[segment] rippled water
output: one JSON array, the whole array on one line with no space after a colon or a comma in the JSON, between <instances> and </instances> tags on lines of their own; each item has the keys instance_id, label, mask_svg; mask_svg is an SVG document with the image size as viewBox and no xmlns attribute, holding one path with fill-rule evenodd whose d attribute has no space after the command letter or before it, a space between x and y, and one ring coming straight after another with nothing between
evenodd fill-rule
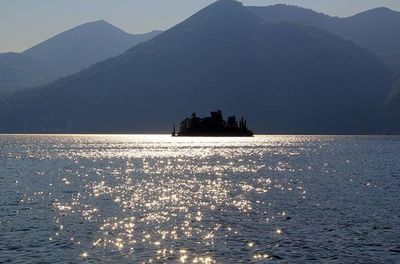
<instances>
[{"instance_id":1,"label":"rippled water","mask_svg":"<svg viewBox=\"0 0 400 264\"><path fill-rule=\"evenodd\" d=\"M78 262L97 263L245 263L252 262L313 263L400 263L400 137L321 137L311 136L236 138L172 138L168 136L0 136L0 262L29 263L74 263Z\"/></svg>"}]
</instances>

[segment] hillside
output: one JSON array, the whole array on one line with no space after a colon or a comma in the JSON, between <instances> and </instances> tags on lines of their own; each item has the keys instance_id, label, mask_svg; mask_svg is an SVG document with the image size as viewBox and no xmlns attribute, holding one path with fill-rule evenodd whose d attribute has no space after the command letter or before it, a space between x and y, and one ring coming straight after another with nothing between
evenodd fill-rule
<instances>
[{"instance_id":1,"label":"hillside","mask_svg":"<svg viewBox=\"0 0 400 264\"><path fill-rule=\"evenodd\" d=\"M48 64L18 53L0 53L0 94L10 93L25 89L25 88L43 84L44 83L49 83L50 81L55 79L55 75L52 72L51 68L46 65Z\"/></svg>"},{"instance_id":2,"label":"hillside","mask_svg":"<svg viewBox=\"0 0 400 264\"><path fill-rule=\"evenodd\" d=\"M0 54L0 94L17 92L35 86L47 84L61 77L68 76L88 67L93 64L118 55L140 43L149 40L161 32L155 31L149 33L136 35L129 34L110 24L104 21L97 21L81 25L65 32L63 32L21 53L6 53Z\"/></svg>"},{"instance_id":3,"label":"hillside","mask_svg":"<svg viewBox=\"0 0 400 264\"><path fill-rule=\"evenodd\" d=\"M77 72L93 64L118 55L141 42L146 41L156 36L159 32L155 31L149 33L136 35L129 34L103 20L93 22L84 24L59 34L23 52L23 54L35 59L43 61L57 68L58 76L67 76Z\"/></svg>"},{"instance_id":4,"label":"hillside","mask_svg":"<svg viewBox=\"0 0 400 264\"><path fill-rule=\"evenodd\" d=\"M395 11L387 8L377 8L360 13L350 17L343 18L333 17L310 10L294 6L282 5L272 5L274 6L248 7L248 9L261 18L266 21L275 23L280 22L298 23L317 27L351 40L381 57L400 52L400 12Z\"/></svg>"},{"instance_id":5,"label":"hillside","mask_svg":"<svg viewBox=\"0 0 400 264\"><path fill-rule=\"evenodd\" d=\"M95 65L77 74L60 80L30 93L17 96L0 114L0 131L8 132L168 132L173 124L194 111L202 115L214 109L222 109L226 114L240 113L247 117L249 124L257 133L334 134L375 133L381 129L379 114L384 100L390 88L391 75L389 69L375 56L351 42L317 28L300 25L266 23L234 0L221 0L202 10L183 22L147 42L140 44L121 55Z\"/></svg>"}]
</instances>

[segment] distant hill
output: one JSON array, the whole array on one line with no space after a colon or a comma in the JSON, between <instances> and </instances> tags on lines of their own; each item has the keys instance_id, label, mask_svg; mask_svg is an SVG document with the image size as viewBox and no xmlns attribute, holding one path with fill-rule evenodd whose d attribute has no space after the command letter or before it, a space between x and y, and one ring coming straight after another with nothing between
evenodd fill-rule
<instances>
[{"instance_id":1,"label":"distant hill","mask_svg":"<svg viewBox=\"0 0 400 264\"><path fill-rule=\"evenodd\" d=\"M120 54L139 43L150 39L160 33L159 31L153 31L149 33L136 35L129 34L103 20L84 24L59 34L23 52L23 54L35 59L43 61L57 68L58 76L67 76L77 72L95 63Z\"/></svg>"},{"instance_id":2,"label":"distant hill","mask_svg":"<svg viewBox=\"0 0 400 264\"><path fill-rule=\"evenodd\" d=\"M400 51L399 53L395 53L388 55L383 58L384 62L390 67L393 73L395 79L400 81Z\"/></svg>"},{"instance_id":3,"label":"distant hill","mask_svg":"<svg viewBox=\"0 0 400 264\"><path fill-rule=\"evenodd\" d=\"M381 56L400 52L400 12L394 11L387 8L377 8L356 15L354 16L343 19L342 34L348 37L376 54Z\"/></svg>"},{"instance_id":4,"label":"distant hill","mask_svg":"<svg viewBox=\"0 0 400 264\"><path fill-rule=\"evenodd\" d=\"M278 5L264 6L251 6L245 7L249 10L255 14L259 17L268 22L277 23L285 22L292 23L297 23L305 25L315 26L322 29L332 32L336 34L337 32L336 26L341 22L341 18L336 17L332 17L323 13L319 13L313 10L300 7L282 4L276 4Z\"/></svg>"},{"instance_id":5,"label":"distant hill","mask_svg":"<svg viewBox=\"0 0 400 264\"><path fill-rule=\"evenodd\" d=\"M84 24L62 33L39 44L21 53L6 53L0 54L0 94L7 92L14 92L38 85L43 85L64 76L68 76L88 67L93 64L120 54L139 43L150 39L161 32L155 31L149 33L136 35L129 34L110 24L104 21L97 21L90 23Z\"/></svg>"},{"instance_id":6,"label":"distant hill","mask_svg":"<svg viewBox=\"0 0 400 264\"><path fill-rule=\"evenodd\" d=\"M332 134L377 133L382 129L379 117L383 102L390 89L391 73L385 64L371 53L349 41L314 27L284 23L266 23L237 2L230 0L220 0L197 13L183 22L147 42L140 44L121 55L97 64L72 76L57 81L49 85L15 97L0 113L0 132L168 132L173 124L194 111L200 114L208 113L209 109L222 109L226 114L241 113L248 118L248 124L258 133L309 134Z\"/></svg>"},{"instance_id":7,"label":"distant hill","mask_svg":"<svg viewBox=\"0 0 400 264\"><path fill-rule=\"evenodd\" d=\"M283 5L279 5L256 7L248 7L248 9L261 18L269 22L287 22L315 26L351 40L381 57L400 52L400 13L386 8L376 8L350 17L344 18L332 17L324 14L318 13L312 10L293 6Z\"/></svg>"},{"instance_id":8,"label":"distant hill","mask_svg":"<svg viewBox=\"0 0 400 264\"><path fill-rule=\"evenodd\" d=\"M400 12L394 11L387 8L378 8L366 11L350 17L344 18L333 17L307 9L294 6L282 5L274 5L263 7L248 7L249 10L264 20L270 22L278 23L282 22L297 23L314 26L328 31L353 41L369 50L382 58L385 63L390 67L393 77L393 87L385 102L385 113L384 115L387 120L386 125L390 127L389 131L394 130L400 132Z\"/></svg>"},{"instance_id":9,"label":"distant hill","mask_svg":"<svg viewBox=\"0 0 400 264\"><path fill-rule=\"evenodd\" d=\"M400 133L400 77L394 85L386 100L384 105L385 121L387 125L387 130L388 132L395 131L396 133Z\"/></svg>"},{"instance_id":10,"label":"distant hill","mask_svg":"<svg viewBox=\"0 0 400 264\"><path fill-rule=\"evenodd\" d=\"M42 62L25 55L17 53L0 53L0 94L10 93L18 91L26 88L27 87L31 87L47 83L56 78L51 69L46 63Z\"/></svg>"}]
</instances>

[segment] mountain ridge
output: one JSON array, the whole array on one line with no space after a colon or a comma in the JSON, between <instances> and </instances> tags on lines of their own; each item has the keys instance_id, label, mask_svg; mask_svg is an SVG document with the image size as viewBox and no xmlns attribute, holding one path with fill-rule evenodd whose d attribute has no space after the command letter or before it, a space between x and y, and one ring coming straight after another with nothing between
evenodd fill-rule
<instances>
[{"instance_id":1,"label":"mountain ridge","mask_svg":"<svg viewBox=\"0 0 400 264\"><path fill-rule=\"evenodd\" d=\"M0 64L2 67L0 74L0 94L16 92L40 85L44 85L59 78L73 74L88 67L93 64L122 53L128 49L159 34L160 30L142 34L129 34L107 22L103 20L100 20L83 24L58 34L49 39L41 42L21 53L12 53L14 58L0 56ZM27 61L25 65L20 63L23 60Z\"/></svg>"},{"instance_id":2,"label":"mountain ridge","mask_svg":"<svg viewBox=\"0 0 400 264\"><path fill-rule=\"evenodd\" d=\"M24 55L20 53L9 52L7 53L0 53L0 94L10 94L31 87L45 83L47 83L56 78L51 69L44 63Z\"/></svg>"},{"instance_id":3,"label":"mountain ridge","mask_svg":"<svg viewBox=\"0 0 400 264\"><path fill-rule=\"evenodd\" d=\"M378 130L378 111L388 91L390 75L386 66L373 54L349 41L314 27L281 23L266 23L238 3L224 0L211 5L149 41L142 43L118 56L96 64L81 72L36 90L30 94L16 98L14 103L0 114L0 131L59 132L96 132L100 133L168 131L173 123L192 112L204 113L212 109L221 109L228 113L239 112L249 117L249 122L255 130L270 133L331 133L335 134L350 133L371 133Z\"/></svg>"},{"instance_id":4,"label":"mountain ridge","mask_svg":"<svg viewBox=\"0 0 400 264\"><path fill-rule=\"evenodd\" d=\"M30 57L51 63L63 65L61 76L66 76L77 72L93 64L117 55L130 48L157 35L160 31L154 31L142 34L129 34L115 26L103 20L96 21L83 24L61 33L32 47L22 53Z\"/></svg>"},{"instance_id":5,"label":"mountain ridge","mask_svg":"<svg viewBox=\"0 0 400 264\"><path fill-rule=\"evenodd\" d=\"M359 45L367 49L380 57L383 57L389 54L399 52L400 50L400 26L400 12L384 7L367 10L352 16L340 18L331 16L308 9L296 6L278 4L269 6L247 6L248 9L262 19L269 22L282 22L299 23L314 26L354 41Z\"/></svg>"}]
</instances>

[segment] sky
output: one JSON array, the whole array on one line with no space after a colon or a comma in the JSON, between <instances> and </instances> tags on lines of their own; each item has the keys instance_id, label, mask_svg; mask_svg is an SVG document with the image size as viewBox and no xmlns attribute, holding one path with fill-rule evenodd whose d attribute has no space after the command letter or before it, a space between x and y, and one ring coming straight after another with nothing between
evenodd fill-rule
<instances>
[{"instance_id":1,"label":"sky","mask_svg":"<svg viewBox=\"0 0 400 264\"><path fill-rule=\"evenodd\" d=\"M142 33L154 30L165 30L182 21L194 13L215 1L216 0L0 0L0 52L20 52L41 42L59 33L84 23L103 19L129 33ZM335 16L346 17L376 7L386 7L400 11L400 0L242 0L243 5L269 5L282 3L314 9L316 11Z\"/></svg>"}]
</instances>

